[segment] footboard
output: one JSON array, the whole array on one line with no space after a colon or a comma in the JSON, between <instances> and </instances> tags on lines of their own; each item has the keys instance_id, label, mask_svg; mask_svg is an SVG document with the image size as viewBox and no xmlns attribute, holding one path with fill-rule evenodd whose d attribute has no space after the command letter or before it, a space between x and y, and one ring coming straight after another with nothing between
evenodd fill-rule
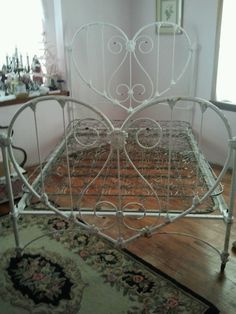
<instances>
[{"instance_id":1,"label":"footboard","mask_svg":"<svg viewBox=\"0 0 236 314\"><path fill-rule=\"evenodd\" d=\"M171 98L159 100L138 108L132 112L125 121L111 121L102 113L91 106L67 97L55 97L51 96L33 100L24 105L13 118L8 131L10 159L23 182L25 192L17 207L18 214L57 214L70 219L86 228L101 233L113 241L123 244L143 235L151 234L168 224L183 217L206 218L220 218L227 219L228 215L227 207L221 195L222 189L220 182L228 166L231 154L230 144L223 169L218 177L215 176L201 150L201 143L203 139L205 116L209 112L216 115L224 126L229 140L232 140L230 128L227 121L219 109L205 100L194 98ZM12 147L14 140L11 129L16 128L18 121L25 110L31 110L34 127L26 132L34 137L36 160L36 166L32 175L26 178L18 166ZM43 108L47 110L44 102L50 102L60 113L60 128L54 132L60 134L60 142L49 155L45 156L40 135L42 131ZM195 120L200 118L200 123L194 121L192 126L189 122L176 120L175 111L179 106L186 108L194 105L196 112ZM88 118L74 119L71 123L67 114L72 103L77 113L86 114ZM159 111L165 107L167 120L158 120ZM50 134L46 140L51 143Z\"/></svg>"}]
</instances>

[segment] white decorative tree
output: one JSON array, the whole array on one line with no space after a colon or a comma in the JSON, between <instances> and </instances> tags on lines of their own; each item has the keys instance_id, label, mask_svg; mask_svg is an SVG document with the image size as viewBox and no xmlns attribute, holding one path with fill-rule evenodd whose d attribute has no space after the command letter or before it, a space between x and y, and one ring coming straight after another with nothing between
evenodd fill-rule
<instances>
[{"instance_id":1,"label":"white decorative tree","mask_svg":"<svg viewBox=\"0 0 236 314\"><path fill-rule=\"evenodd\" d=\"M40 61L42 65L44 76L46 79L45 85L49 86L51 88L56 88L56 84L58 80L61 80L61 77L60 72L58 66L58 60L55 46L49 42L48 43L46 33L45 30L42 34L43 39L41 43L43 47L42 50L42 54L39 58Z\"/></svg>"}]
</instances>

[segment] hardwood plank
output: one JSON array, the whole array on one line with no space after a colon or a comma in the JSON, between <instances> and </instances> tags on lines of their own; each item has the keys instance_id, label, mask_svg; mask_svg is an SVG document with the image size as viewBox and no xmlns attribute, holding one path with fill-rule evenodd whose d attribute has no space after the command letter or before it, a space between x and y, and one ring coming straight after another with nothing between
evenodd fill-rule
<instances>
[{"instance_id":1,"label":"hardwood plank","mask_svg":"<svg viewBox=\"0 0 236 314\"><path fill-rule=\"evenodd\" d=\"M199 242L193 239L180 236L162 235L155 235L150 238L141 238L129 245L128 248L131 252L137 255L186 286L216 305L223 314L235 313L236 305L236 250L231 250L230 255L230 259L223 274L220 273L220 258L214 250ZM196 236L209 241L215 245L221 250L223 247L225 226L222 221L182 219L175 223L168 226L164 231L170 231L191 232ZM229 170L222 182L224 186L224 195L227 201L230 187L231 174ZM232 229L230 244L236 240L236 227L234 222ZM0 213L6 213L8 209L8 204L2 204L0 207ZM220 172L220 167L214 167L216 173Z\"/></svg>"}]
</instances>

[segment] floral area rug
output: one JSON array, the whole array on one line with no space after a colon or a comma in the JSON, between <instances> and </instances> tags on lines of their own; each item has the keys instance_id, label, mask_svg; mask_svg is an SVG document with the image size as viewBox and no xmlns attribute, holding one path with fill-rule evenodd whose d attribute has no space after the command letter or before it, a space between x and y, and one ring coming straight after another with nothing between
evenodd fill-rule
<instances>
[{"instance_id":1,"label":"floral area rug","mask_svg":"<svg viewBox=\"0 0 236 314\"><path fill-rule=\"evenodd\" d=\"M79 228L72 223L57 217L38 217L27 216L19 219L20 238L22 245L36 238L38 239L32 242L24 250L20 256L16 256L14 248L14 239L10 221L8 217L1 218L0 223L0 313L5 314L38 313L51 313L114 314L125 313L129 314L188 313L220 313L213 305L181 285L142 260L125 251L116 249L107 241L93 234L89 234Z\"/></svg>"}]
</instances>

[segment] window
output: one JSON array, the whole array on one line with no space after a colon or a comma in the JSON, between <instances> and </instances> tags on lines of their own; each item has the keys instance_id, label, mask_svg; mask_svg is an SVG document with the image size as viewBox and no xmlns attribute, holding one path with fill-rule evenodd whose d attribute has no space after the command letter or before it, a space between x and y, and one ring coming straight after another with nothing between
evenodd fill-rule
<instances>
[{"instance_id":1,"label":"window","mask_svg":"<svg viewBox=\"0 0 236 314\"><path fill-rule=\"evenodd\" d=\"M234 0L224 0L223 3L221 21L221 25L219 43L219 50L217 70L216 85L215 97L217 101L229 103L236 104L236 81L235 77L236 69L236 44L234 36L235 23L236 1Z\"/></svg>"},{"instance_id":2,"label":"window","mask_svg":"<svg viewBox=\"0 0 236 314\"><path fill-rule=\"evenodd\" d=\"M43 14L41 0L6 0L0 0L1 16L0 21L1 37L0 60L0 68L12 59L13 55L17 54L19 61L23 63L23 67L27 65L27 61L31 65L34 55L40 56L43 52Z\"/></svg>"}]
</instances>

